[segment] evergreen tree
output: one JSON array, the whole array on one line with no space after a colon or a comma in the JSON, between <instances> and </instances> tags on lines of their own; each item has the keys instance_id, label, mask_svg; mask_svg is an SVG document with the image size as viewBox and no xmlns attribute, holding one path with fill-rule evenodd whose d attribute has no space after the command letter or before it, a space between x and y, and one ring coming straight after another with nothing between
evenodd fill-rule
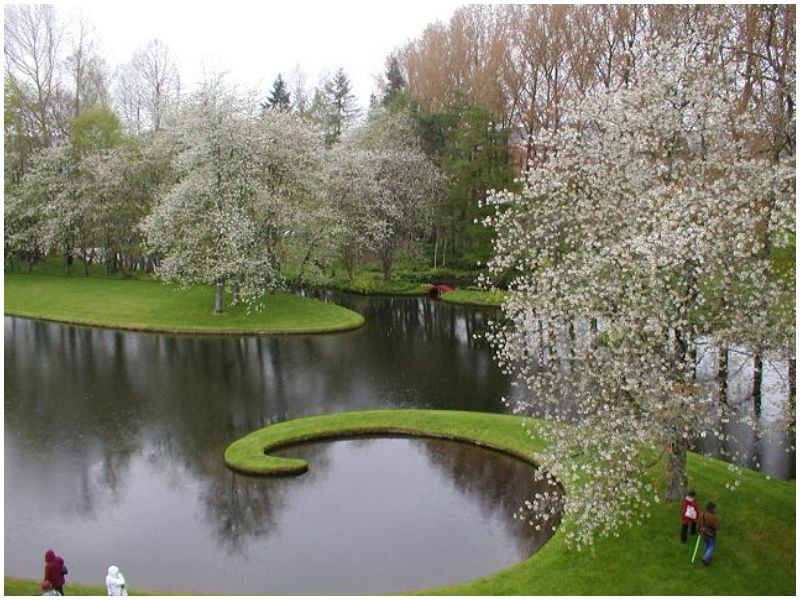
<instances>
[{"instance_id":1,"label":"evergreen tree","mask_svg":"<svg viewBox=\"0 0 800 600\"><path fill-rule=\"evenodd\" d=\"M339 68L335 75L324 84L323 91L325 103L325 116L326 142L329 146L338 141L342 132L359 115L355 97L352 93L352 84L342 68Z\"/></svg>"},{"instance_id":2,"label":"evergreen tree","mask_svg":"<svg viewBox=\"0 0 800 600\"><path fill-rule=\"evenodd\" d=\"M382 84L382 93L381 104L385 107L390 106L397 96L405 92L406 86L406 81L401 69L399 61L396 55L390 55L386 61L386 69L384 75L385 80Z\"/></svg>"},{"instance_id":3,"label":"evergreen tree","mask_svg":"<svg viewBox=\"0 0 800 600\"><path fill-rule=\"evenodd\" d=\"M281 74L278 74L273 84L273 87L269 97L262 105L263 109L272 108L284 112L288 111L291 105L290 100L290 94L284 81Z\"/></svg>"}]
</instances>

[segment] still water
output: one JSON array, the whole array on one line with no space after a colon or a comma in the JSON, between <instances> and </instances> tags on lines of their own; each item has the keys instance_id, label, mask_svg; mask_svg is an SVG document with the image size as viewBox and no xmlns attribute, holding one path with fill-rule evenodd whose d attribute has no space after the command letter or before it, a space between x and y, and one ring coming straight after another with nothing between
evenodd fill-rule
<instances>
[{"instance_id":1,"label":"still water","mask_svg":"<svg viewBox=\"0 0 800 600\"><path fill-rule=\"evenodd\" d=\"M416 407L499 412L509 383L493 364L489 351L471 336L485 326L486 312L431 303L426 299L374 299L349 297L349 305L366 315L369 323L360 330L338 335L263 338L171 337L66 326L5 317L5 573L39 578L44 550L51 547L66 558L73 581L102 583L107 564L118 564L134 587L198 592L347 593L396 591L472 579L524 559L541 541L511 518L518 505L532 494L528 465L488 451L456 444L416 440L340 442L312 447L312 472L298 478L261 480L233 474L223 466L222 451L235 438L271 422L308 415L378 407ZM393 490L389 512L369 513L387 503L384 490Z\"/></svg>"},{"instance_id":2,"label":"still water","mask_svg":"<svg viewBox=\"0 0 800 600\"><path fill-rule=\"evenodd\" d=\"M476 578L523 559L543 542L510 517L533 492L527 465L486 450L425 440L383 440L336 442L283 451L310 453L311 473L297 478L261 480L237 475L224 468L221 455L229 442L265 424L303 416L371 408L427 408L504 412L501 396L513 397L515 389L494 364L488 347L472 336L483 331L493 312L432 302L424 298L383 298L337 295L331 299L365 315L368 324L356 331L336 335L283 337L181 337L126 333L5 317L5 573L25 577L41 576L43 551L50 546L66 558L73 581L102 583L108 564L118 563L134 587L192 592L241 593L365 593L398 591ZM774 441L732 432L732 443L741 444L746 463L779 477L794 477L794 461ZM748 365L732 368L731 395L747 392ZM765 384L765 419L771 403L786 394ZM765 377L785 382L785 375L765 368Z\"/></svg>"}]
</instances>

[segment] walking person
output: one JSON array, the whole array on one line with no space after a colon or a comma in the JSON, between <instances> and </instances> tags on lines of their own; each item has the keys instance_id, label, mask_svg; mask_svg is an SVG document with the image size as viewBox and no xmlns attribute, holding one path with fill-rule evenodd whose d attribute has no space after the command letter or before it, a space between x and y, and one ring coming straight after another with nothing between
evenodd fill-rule
<instances>
[{"instance_id":1,"label":"walking person","mask_svg":"<svg viewBox=\"0 0 800 600\"><path fill-rule=\"evenodd\" d=\"M706 506L706 510L701 512L697 520L697 531L702 537L704 545L704 551L702 559L703 566L709 566L715 550L717 533L720 527L720 520L715 511L717 506L714 503L709 501Z\"/></svg>"},{"instance_id":2,"label":"walking person","mask_svg":"<svg viewBox=\"0 0 800 600\"><path fill-rule=\"evenodd\" d=\"M123 575L117 566L112 565L108 567L107 575L105 581L106 581L107 591L109 596L127 596L128 594L126 581Z\"/></svg>"},{"instance_id":3,"label":"walking person","mask_svg":"<svg viewBox=\"0 0 800 600\"><path fill-rule=\"evenodd\" d=\"M690 490L682 501L680 509L681 521L682 523L680 536L681 542L687 543L687 535L690 527L693 537L697 532L697 520L700 510L699 504L696 499L696 495L694 491Z\"/></svg>"},{"instance_id":4,"label":"walking person","mask_svg":"<svg viewBox=\"0 0 800 600\"><path fill-rule=\"evenodd\" d=\"M62 557L56 555L50 548L45 554L45 565L44 580L49 581L53 588L61 595L65 595L63 587L65 583L65 575L69 573Z\"/></svg>"}]
</instances>

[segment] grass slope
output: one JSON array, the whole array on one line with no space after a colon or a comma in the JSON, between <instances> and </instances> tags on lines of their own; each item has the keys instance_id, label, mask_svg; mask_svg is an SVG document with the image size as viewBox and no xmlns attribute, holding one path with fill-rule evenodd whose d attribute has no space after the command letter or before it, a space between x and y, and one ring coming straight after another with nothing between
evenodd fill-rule
<instances>
[{"instance_id":1,"label":"grass slope","mask_svg":"<svg viewBox=\"0 0 800 600\"><path fill-rule=\"evenodd\" d=\"M4 577L4 595L11 596L37 596L41 594L40 581L10 577ZM68 596L104 596L108 594L105 585L92 585L74 584L68 581L63 589ZM175 595L180 595L179 593L146 591L133 588L129 591L129 595L144 595L148 596Z\"/></svg>"},{"instance_id":2,"label":"grass slope","mask_svg":"<svg viewBox=\"0 0 800 600\"><path fill-rule=\"evenodd\" d=\"M711 568L689 563L690 547L679 542L678 503L658 504L643 527L626 529L618 538L599 540L592 551L575 552L568 548L560 531L536 554L514 567L479 580L423 592L424 594L533 595L655 595L794 595L796 584L795 483L773 480L753 471L743 471L739 489L731 492L724 485L732 479L725 462L690 453L688 465L690 484L698 491L701 501L715 500L722 523L717 551ZM531 459L543 441L529 439L516 416L450 411L400 410L344 413L293 420L260 429L231 444L224 455L227 463L244 472L303 472L305 461L266 456L264 450L307 440L370 433L404 431L412 434L467 439Z\"/></svg>"},{"instance_id":3,"label":"grass slope","mask_svg":"<svg viewBox=\"0 0 800 600\"><path fill-rule=\"evenodd\" d=\"M5 314L121 329L186 333L317 333L353 329L363 324L363 316L344 307L283 293L264 296L263 308L249 315L244 307L227 307L221 316L213 313L213 290L210 286L182 289L151 280L124 280L118 279L11 274L4 276L5 290Z\"/></svg>"},{"instance_id":4,"label":"grass slope","mask_svg":"<svg viewBox=\"0 0 800 600\"><path fill-rule=\"evenodd\" d=\"M505 292L498 290L488 291L468 289L461 289L450 292L442 293L441 300L449 303L476 306L481 306L500 307L505 297Z\"/></svg>"}]
</instances>

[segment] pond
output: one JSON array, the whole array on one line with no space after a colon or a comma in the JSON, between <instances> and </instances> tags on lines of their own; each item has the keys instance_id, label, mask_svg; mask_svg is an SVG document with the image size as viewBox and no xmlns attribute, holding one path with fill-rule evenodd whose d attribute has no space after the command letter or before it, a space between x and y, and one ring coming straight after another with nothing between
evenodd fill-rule
<instances>
[{"instance_id":1,"label":"pond","mask_svg":"<svg viewBox=\"0 0 800 600\"><path fill-rule=\"evenodd\" d=\"M43 551L50 546L65 557L74 581L102 583L107 564L118 563L136 588L222 593L332 593L389 592L472 579L521 560L540 543L529 528L517 528L512 512L532 493L524 474L505 475L504 469L530 469L524 464L493 466L498 457L488 451L421 440L337 442L301 450L312 454L310 474L289 480L260 480L236 475L223 467L222 454L227 444L262 425L302 416L371 408L425 408L504 412L501 396L511 396L514 388L493 362L490 350L473 335L482 331L493 311L434 303L425 298L388 298L335 295L332 299L364 314L368 324L356 331L336 335L284 337L175 337L67 326L5 317L5 573L32 579L41 576ZM353 527L346 551L335 549L336 531L326 530L325 519L344 511L332 508L334 500L374 506L383 486L398 486L391 473L404 473L407 504L415 508L424 500L433 519L400 515L383 529ZM767 466L775 476L793 477L794 458L744 434L738 437L756 456L773 456ZM361 569L379 552L390 552L393 560L369 576ZM363 478L358 470L392 461L381 481ZM428 546L445 549L433 553L441 560L428 570L416 567ZM358 505L352 505L352 517L358 526ZM437 516L451 511L453 520ZM410 537L394 537L406 529Z\"/></svg>"}]
</instances>

